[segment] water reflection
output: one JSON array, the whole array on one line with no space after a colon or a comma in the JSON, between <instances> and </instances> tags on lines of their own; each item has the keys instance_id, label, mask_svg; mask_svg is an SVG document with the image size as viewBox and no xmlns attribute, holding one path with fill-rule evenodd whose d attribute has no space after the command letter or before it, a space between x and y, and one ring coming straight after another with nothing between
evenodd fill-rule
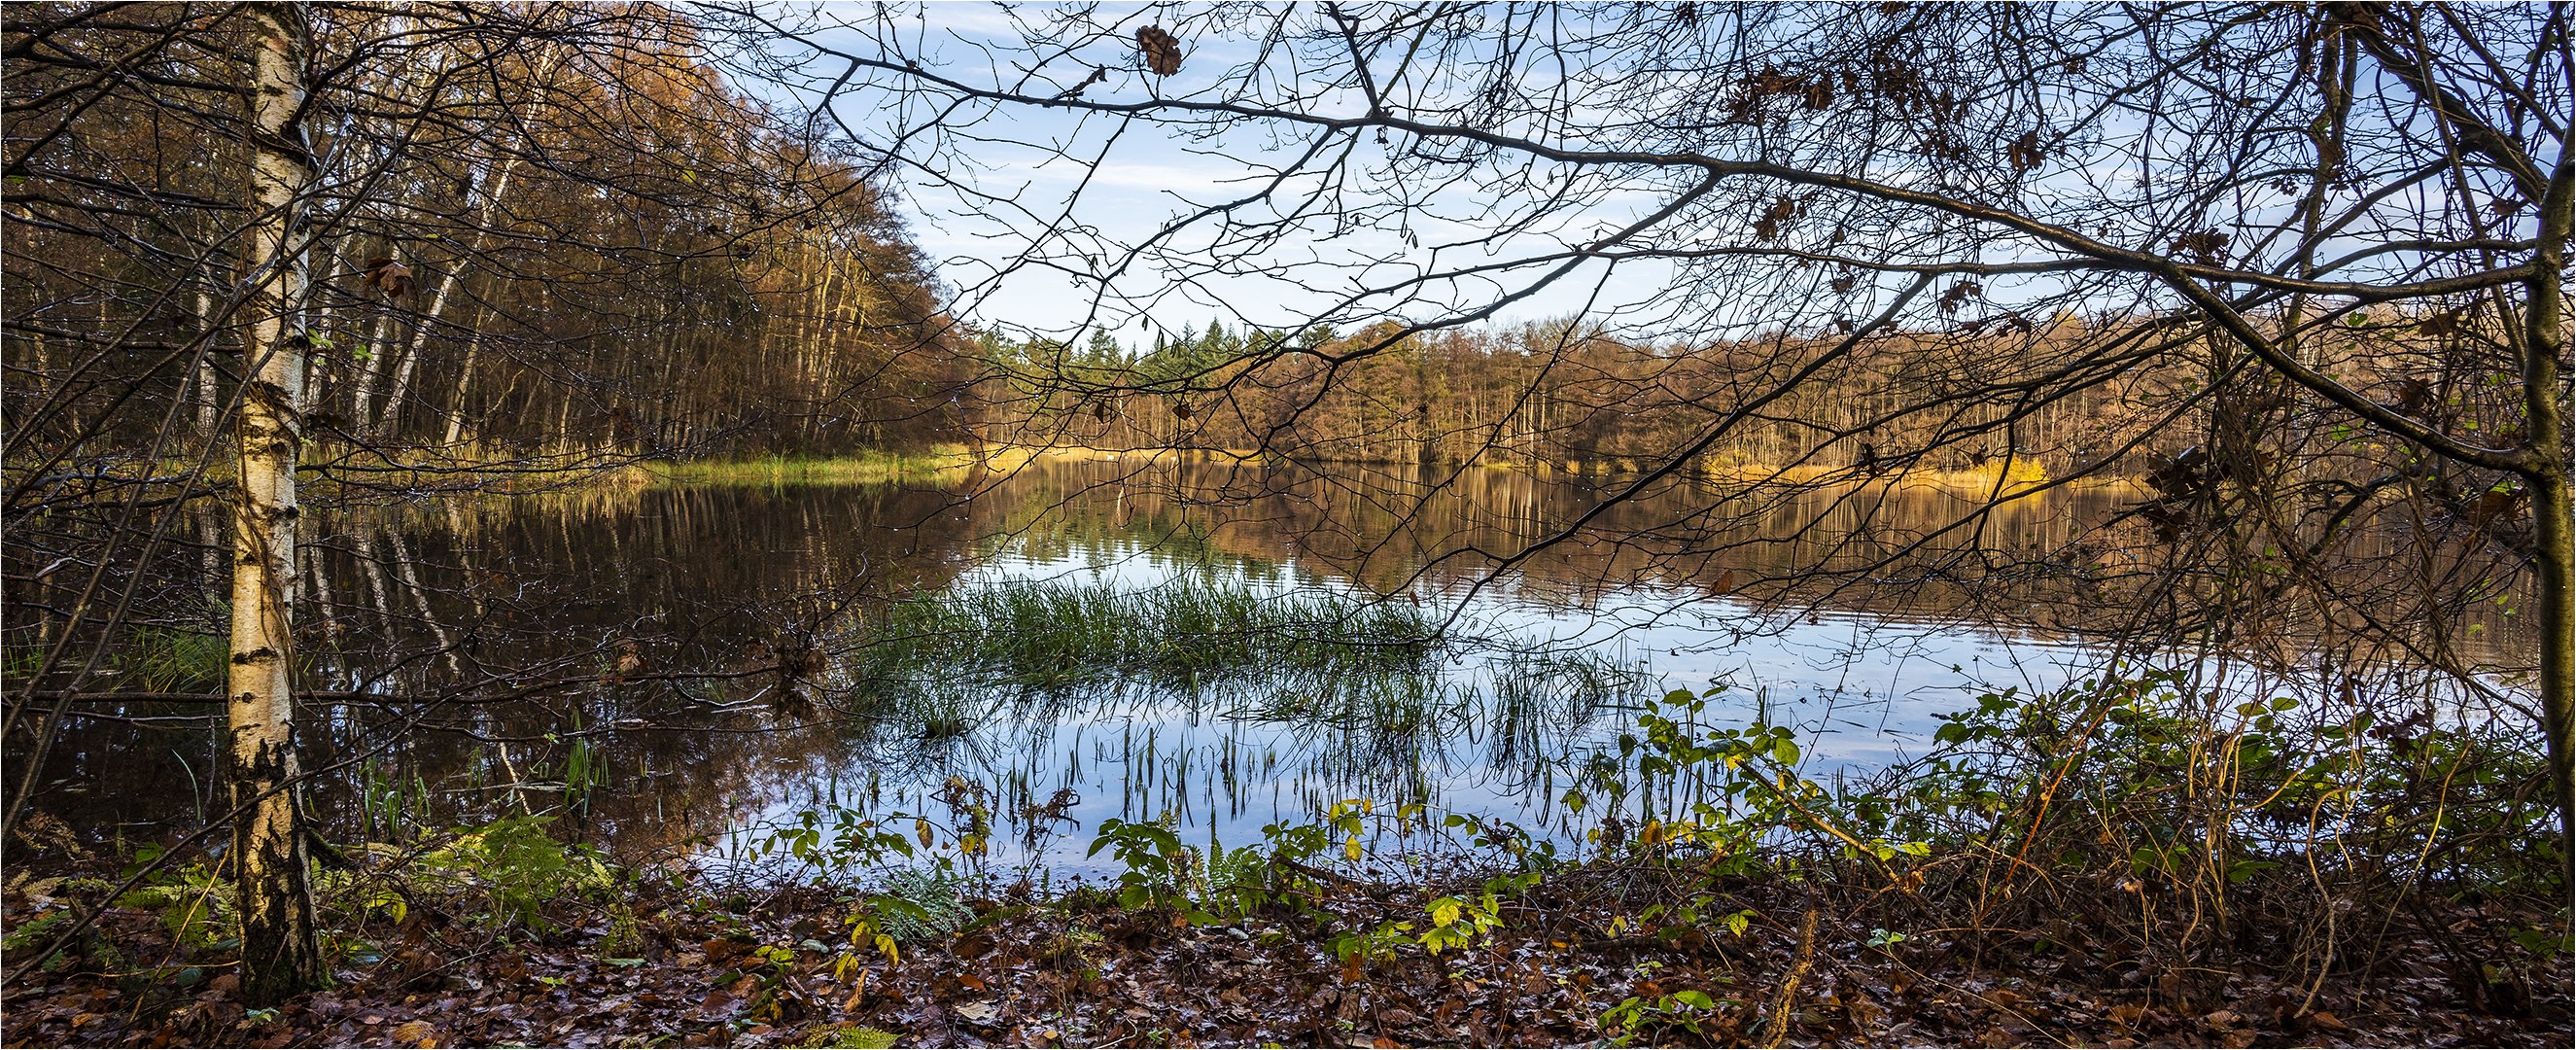
<instances>
[{"instance_id":1,"label":"water reflection","mask_svg":"<svg viewBox=\"0 0 2576 1050\"><path fill-rule=\"evenodd\" d=\"M2087 637L2139 608L2156 552L2117 544L2131 492L2069 488L1976 515L1977 495L1916 487L1735 495L1710 479L1681 479L1595 515L1587 532L1490 569L1590 512L1614 480L1469 468L1432 487L1415 471L1045 461L1004 476L908 486L647 488L314 516L305 547L308 684L354 702L327 706L307 724L316 809L341 837L380 836L394 819L456 821L549 808L630 859L692 851L742 858L774 826L831 809L951 816L964 791L993 821L989 862L1085 870L1083 831L1108 818L1174 821L1186 840L1244 844L1341 798L1419 803L1562 828L1556 804L1573 761L1628 728L1635 703L1668 689L1731 684L1711 719L1797 726L1812 776L1886 767L1984 689L2045 689L2101 665ZM1045 680L932 662L931 687L890 681L873 655L889 612L919 596L1061 584L1135 595L1188 585L1396 606L1442 632L1421 666L1370 674L1284 670L1201 678L1126 671ZM151 830L193 822L211 797L212 732L91 720L52 761L61 779L39 804ZM2441 696L2439 676L2380 667L2379 685ZM2487 618L2482 642L2501 660L2519 650L2513 623ZM139 706L121 713L186 719L204 708Z\"/></svg>"}]
</instances>

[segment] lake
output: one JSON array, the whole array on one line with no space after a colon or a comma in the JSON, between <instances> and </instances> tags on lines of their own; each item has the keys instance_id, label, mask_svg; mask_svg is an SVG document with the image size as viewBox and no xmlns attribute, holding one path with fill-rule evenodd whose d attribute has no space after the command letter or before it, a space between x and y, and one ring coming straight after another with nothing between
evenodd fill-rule
<instances>
[{"instance_id":1,"label":"lake","mask_svg":"<svg viewBox=\"0 0 2576 1050\"><path fill-rule=\"evenodd\" d=\"M626 858L689 857L719 871L779 873L769 834L814 816L930 817L944 839L988 819L983 864L1079 876L1104 870L1084 852L1102 819L1170 822L1184 842L1242 845L1346 798L1498 817L1561 840L1579 833L1559 800L1590 755L1612 747L1649 697L1727 685L1703 719L1792 727L1811 778L1872 774L1921 753L1941 713L1971 708L1982 691L2048 689L2099 670L2151 594L2161 557L2143 528L2121 520L2138 495L2120 484L2061 488L1978 515L1982 492L1920 485L1743 493L1707 477L1664 482L1595 512L1630 480L1562 471L1296 466L1044 458L1013 471L902 484L644 486L339 511L308 521L304 620L310 688L329 699L304 728L315 810L341 840L387 835L397 821L551 812ZM145 705L146 721L77 724L42 802L156 838L213 807L212 748L200 707ZM2457 704L2439 678L2283 630L2272 651L2230 653L2230 692L2324 696L2368 663L2371 684ZM2476 635L2502 660L2515 625L2489 617ZM1514 558L1590 514L1587 530ZM2164 662L2205 661L2180 638Z\"/></svg>"}]
</instances>

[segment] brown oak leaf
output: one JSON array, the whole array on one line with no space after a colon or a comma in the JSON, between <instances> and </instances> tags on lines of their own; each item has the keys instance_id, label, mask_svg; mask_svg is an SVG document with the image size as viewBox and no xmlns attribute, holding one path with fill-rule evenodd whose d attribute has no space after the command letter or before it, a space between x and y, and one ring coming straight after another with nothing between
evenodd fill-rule
<instances>
[{"instance_id":1,"label":"brown oak leaf","mask_svg":"<svg viewBox=\"0 0 2576 1050\"><path fill-rule=\"evenodd\" d=\"M1135 38L1150 70L1158 75L1167 76L1177 73L1181 64L1182 55L1178 39L1160 27L1151 25L1138 28Z\"/></svg>"}]
</instances>

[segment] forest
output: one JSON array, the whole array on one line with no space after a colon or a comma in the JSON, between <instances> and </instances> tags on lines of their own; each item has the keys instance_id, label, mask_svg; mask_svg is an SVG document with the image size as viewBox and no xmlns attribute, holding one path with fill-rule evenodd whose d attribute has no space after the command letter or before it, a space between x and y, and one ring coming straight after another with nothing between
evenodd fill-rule
<instances>
[{"instance_id":1,"label":"forest","mask_svg":"<svg viewBox=\"0 0 2576 1050\"><path fill-rule=\"evenodd\" d=\"M2576 26L2556 4L864 3L52 2L0 12L0 1041L23 1046L2564 1045L2576 1034L2576 593L2567 253L2576 236Z\"/></svg>"}]
</instances>

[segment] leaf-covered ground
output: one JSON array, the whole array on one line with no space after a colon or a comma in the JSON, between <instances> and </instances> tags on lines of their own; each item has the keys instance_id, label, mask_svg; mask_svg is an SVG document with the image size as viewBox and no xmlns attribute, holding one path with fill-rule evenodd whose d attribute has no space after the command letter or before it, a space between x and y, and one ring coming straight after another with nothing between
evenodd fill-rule
<instances>
[{"instance_id":1,"label":"leaf-covered ground","mask_svg":"<svg viewBox=\"0 0 2576 1050\"><path fill-rule=\"evenodd\" d=\"M1213 928L1178 924L1167 913L1122 909L1100 894L978 900L964 930L899 946L899 962L848 940L850 898L819 889L721 894L672 889L617 903L566 905L549 932L496 936L490 925L418 907L360 963L343 961L336 987L257 1012L237 1002L220 948L179 949L158 912L112 907L76 949L6 989L5 1040L9 1045L530 1046L1229 1046L1578 1045L1626 1038L1645 1045L2570 1046L2567 961L2495 948L2514 919L2466 906L2389 934L2371 958L2338 961L2325 972L2272 973L2217 959L2153 967L2107 956L2096 935L2119 916L2070 915L2041 929L1889 933L1876 927L1886 902L1783 883L1731 886L1729 896L1756 916L1740 933L1690 931L1679 937L1622 936L1599 925L1632 889L1614 871L1552 881L1504 910L1505 924L1468 947L1430 955L1415 947L1345 963L1309 917L1272 913ZM1420 912L1423 891L1341 885L1322 908L1350 919ZM6 898L12 930L38 916L22 878Z\"/></svg>"}]
</instances>

